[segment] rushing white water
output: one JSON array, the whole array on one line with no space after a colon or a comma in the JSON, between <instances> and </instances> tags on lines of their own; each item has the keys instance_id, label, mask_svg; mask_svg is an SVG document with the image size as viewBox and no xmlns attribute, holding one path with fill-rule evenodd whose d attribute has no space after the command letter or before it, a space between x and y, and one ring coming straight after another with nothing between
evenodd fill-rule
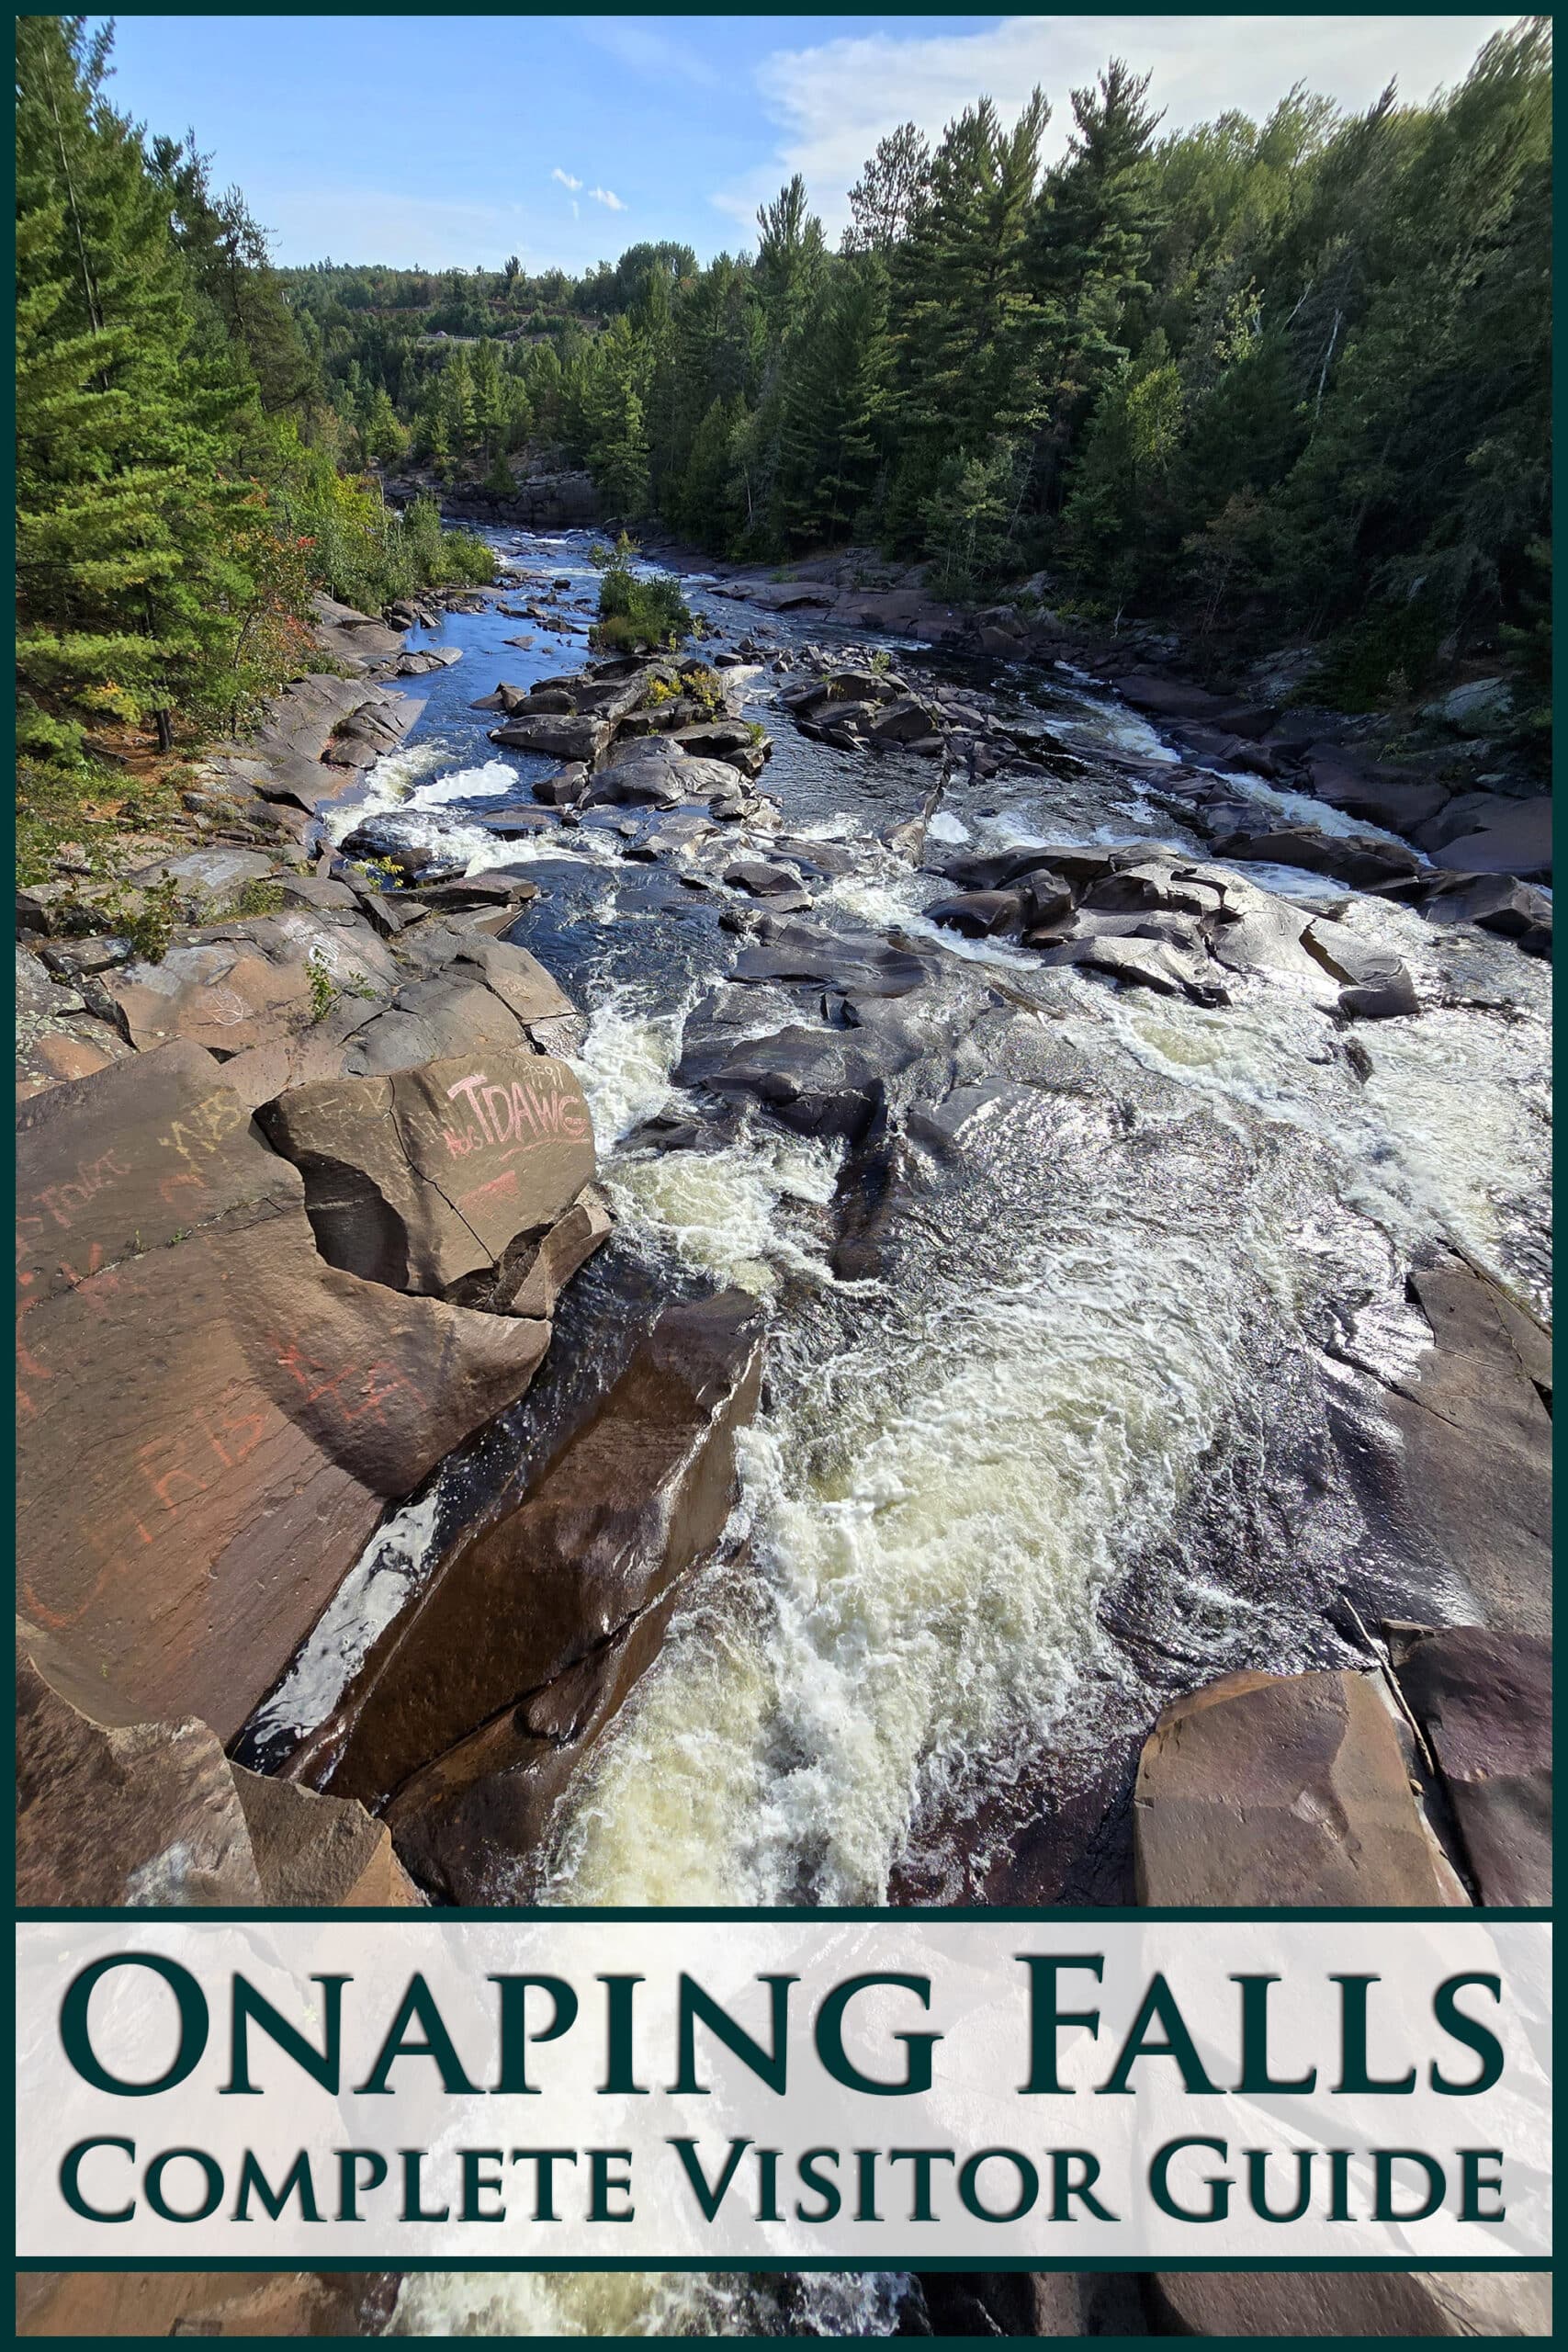
<instances>
[{"instance_id":1,"label":"rushing white water","mask_svg":"<svg viewBox=\"0 0 1568 2352\"><path fill-rule=\"evenodd\" d=\"M752 705L781 736L772 786L796 838L855 845L856 869L818 888L820 918L908 938L937 956L952 1064L920 1095L929 1103L989 1077L996 1048L971 1033L1021 1004L1018 1052L945 1155L916 1143L884 1275L837 1280L830 1257L843 1147L792 1135L759 1114L688 1150L655 1151L637 1139L646 1120L695 1107L672 1083L687 1015L735 952L679 943L604 831L501 841L461 804L497 797L520 776L453 728L378 764L360 805L332 819L341 839L370 805L423 827L471 871L542 857L579 861L569 921L590 1032L577 1058L623 1249L648 1264L751 1291L771 1320L766 1401L739 1444L739 1560L695 1579L661 1654L561 1804L535 1891L563 1903L876 1902L956 1832L972 1864L1000 1837L989 1801L1094 1739L1093 1694L1138 1672L1105 1628L1101 1606L1157 1557L1162 1634L1214 1674L1234 1664L1299 1663L1322 1625L1292 1614L1300 1528L1289 1524L1246 1588L1201 1533L1217 1463L1277 1502L1270 1443L1303 1390L1315 1395L1325 1316L1348 1363L1409 1371L1427 1337L1404 1290L1411 1256L1447 1238L1519 1290L1543 1297L1550 972L1508 946L1292 868L1235 868L1245 881L1338 918L1406 962L1424 1006L1418 1017L1342 1027L1328 976L1299 968L1226 978L1229 1003L1210 1008L1044 966L1014 943L962 940L924 914L942 886L878 846L875 834L930 791L921 775L902 804L871 795L875 767L798 740L763 698ZM394 2327L405 2334L783 2333L776 2288L739 2278L450 2275L409 2279ZM933 848L977 853L1073 842L1190 842L1179 820L1113 763L1096 774L953 781L926 831ZM790 2312L798 2332L887 2334L897 2322L898 2280L807 2280ZM1177 757L1143 719L1086 694L1048 724L1080 752L1168 764ZM1246 774L1224 778L1269 818L1337 833L1374 830ZM423 1572L417 1513L404 1513L404 1558L355 1571L362 1607ZM331 1618L310 1704L359 1656L348 1587ZM778 1002L758 989L755 1035L779 1027ZM772 695L767 673L730 671L736 691Z\"/></svg>"}]
</instances>

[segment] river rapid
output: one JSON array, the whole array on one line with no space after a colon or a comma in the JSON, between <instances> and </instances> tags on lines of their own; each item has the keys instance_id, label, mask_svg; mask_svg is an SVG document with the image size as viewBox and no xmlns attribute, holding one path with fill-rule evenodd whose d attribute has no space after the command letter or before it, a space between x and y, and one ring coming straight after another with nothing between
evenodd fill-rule
<instances>
[{"instance_id":1,"label":"river rapid","mask_svg":"<svg viewBox=\"0 0 1568 2352\"><path fill-rule=\"evenodd\" d=\"M1237 977L1224 1006L1163 997L935 927L922 910L948 890L880 839L926 808L941 779L932 760L834 749L796 730L769 659L725 671L732 702L774 738L761 782L789 838L825 854L810 921L914 945L936 973L919 999L925 1056L902 1084L908 1120L940 1123L942 1151L896 1161L868 1216L879 1246L862 1272L834 1274L845 1147L785 1130L758 1110L677 1151L653 1148L643 1123L694 1106L674 1080L688 1022L745 943L718 921L742 900L625 852L650 829L646 811L598 810L575 828L500 839L553 763L496 750L474 698L581 667L595 585L586 539L493 532L502 558L560 590L561 635L497 611L455 616L409 643L457 647L405 747L369 774L367 804L401 812L473 871L524 863L541 890L511 935L538 955L590 1017L578 1063L617 1222L612 1244L574 1283L536 1389L394 1519L343 1590L258 1727L257 1755L321 1718L371 1635L417 1584L450 1532L522 1474L656 1306L678 1292L736 1283L769 1304L770 1368L725 1560L697 1580L660 1657L562 1804L549 1849L518 1899L617 1905L1127 1900L1126 1793L1137 1745L1166 1699L1231 1669L1365 1662L1355 1614L1474 1619L1471 1597L1425 1582L1368 1513L1354 1459L1386 1379L1428 1343L1404 1287L1410 1263L1449 1242L1539 1306L1547 1280L1549 969L1503 942L1297 871L1246 867L1247 879L1326 910L1404 959L1424 1005L1416 1017L1346 1027L1332 1017L1335 990L1290 975ZM1147 770L1177 755L1107 693L1066 669L964 671L888 639L898 669L1049 724L1086 762L1068 780L1034 768L944 786L927 850L1160 842L1207 854L1149 790ZM393 2326L407 2333L891 2332L903 2290L897 2278L771 2280L453 2275L409 2280ZM763 615L690 576L687 598L716 633L703 650L848 645L817 616ZM1346 820L1247 776L1227 782L1325 828ZM759 988L754 1032L798 1016ZM364 801L332 817L340 840L365 813Z\"/></svg>"}]
</instances>

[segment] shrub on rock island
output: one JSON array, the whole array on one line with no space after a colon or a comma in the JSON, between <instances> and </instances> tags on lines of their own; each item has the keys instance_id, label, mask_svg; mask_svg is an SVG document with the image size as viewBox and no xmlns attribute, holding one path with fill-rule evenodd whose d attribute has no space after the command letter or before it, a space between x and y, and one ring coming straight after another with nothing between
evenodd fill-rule
<instances>
[{"instance_id":1,"label":"shrub on rock island","mask_svg":"<svg viewBox=\"0 0 1568 2352\"><path fill-rule=\"evenodd\" d=\"M591 551L592 560L602 574L598 622L593 639L599 650L627 650L672 647L693 632L693 617L675 578L665 576L639 577L632 568L639 550L637 544L623 530L613 548L599 545Z\"/></svg>"}]
</instances>

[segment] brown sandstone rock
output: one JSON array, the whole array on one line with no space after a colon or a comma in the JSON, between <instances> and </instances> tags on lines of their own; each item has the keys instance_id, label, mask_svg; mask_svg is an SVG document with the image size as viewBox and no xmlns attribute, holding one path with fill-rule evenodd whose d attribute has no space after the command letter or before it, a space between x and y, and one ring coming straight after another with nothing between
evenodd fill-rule
<instances>
[{"instance_id":1,"label":"brown sandstone rock","mask_svg":"<svg viewBox=\"0 0 1568 2352\"><path fill-rule=\"evenodd\" d=\"M232 1765L231 1770L264 1891L261 1900L279 1907L408 1907L419 1905L419 1895L394 1854L389 1832L359 1804L316 1793L295 1785Z\"/></svg>"},{"instance_id":2,"label":"brown sandstone rock","mask_svg":"<svg viewBox=\"0 0 1568 2352\"><path fill-rule=\"evenodd\" d=\"M97 1907L156 1905L254 1905L265 1900L244 1816L221 1743L205 1723L139 1723L106 1683L96 1690L38 1630L18 1622L17 1647L17 1901L22 1905Z\"/></svg>"},{"instance_id":3,"label":"brown sandstone rock","mask_svg":"<svg viewBox=\"0 0 1568 2352\"><path fill-rule=\"evenodd\" d=\"M17 2333L22 2336L167 2336L171 2335L337 2336L380 2334L390 2315L398 2284L397 2273L182 2272L146 2270L110 2273L60 2271L21 2274L17 2285Z\"/></svg>"},{"instance_id":4,"label":"brown sandstone rock","mask_svg":"<svg viewBox=\"0 0 1568 2352\"><path fill-rule=\"evenodd\" d=\"M438 1061L392 1076L352 1079L293 1090L267 1107L261 1121L273 1144L303 1172L306 1207L321 1253L331 1265L398 1289L434 1295L497 1263L518 1236L549 1227L593 1175L595 1159L591 1124L580 1084L566 1064L525 1048Z\"/></svg>"},{"instance_id":5,"label":"brown sandstone rock","mask_svg":"<svg viewBox=\"0 0 1568 2352\"><path fill-rule=\"evenodd\" d=\"M1371 1676L1346 1671L1279 1676L1247 1671L1231 1675L1166 1707L1142 1753L1134 1800L1135 1871L1139 1902L1151 1905L1218 1906L1451 1905L1467 1900L1416 1804L1395 1720Z\"/></svg>"},{"instance_id":6,"label":"brown sandstone rock","mask_svg":"<svg viewBox=\"0 0 1568 2352\"><path fill-rule=\"evenodd\" d=\"M386 1499L408 1493L451 1446L524 1392L547 1345L547 1325L406 1296L325 1265L314 1245L298 1171L266 1149L208 1057L183 1046L50 1091L23 1107L18 1164L21 1235L17 1546L20 1606L30 1621L70 1639L114 1691L147 1714L200 1716L228 1739L273 1681L368 1536Z\"/></svg>"},{"instance_id":7,"label":"brown sandstone rock","mask_svg":"<svg viewBox=\"0 0 1568 2352\"><path fill-rule=\"evenodd\" d=\"M172 948L160 965L136 963L104 978L102 986L130 1042L142 1051L176 1039L201 1046L224 1057L272 1040L291 1018L297 1025L308 1018L310 995L309 971L304 962L277 965L242 943L212 942Z\"/></svg>"},{"instance_id":8,"label":"brown sandstone rock","mask_svg":"<svg viewBox=\"0 0 1568 2352\"><path fill-rule=\"evenodd\" d=\"M525 1770L537 1764L536 1743L581 1742L585 1723L604 1721L658 1647L656 1638L608 1655L717 1541L732 1504L735 1430L755 1410L763 1353L753 1302L737 1292L712 1300L666 1309L591 1419L568 1441L518 1507L467 1540L401 1620L349 1700L346 1745L331 1783L335 1792L379 1798L502 1714L518 1708ZM468 1781L500 1758L487 1746L455 1769Z\"/></svg>"}]
</instances>

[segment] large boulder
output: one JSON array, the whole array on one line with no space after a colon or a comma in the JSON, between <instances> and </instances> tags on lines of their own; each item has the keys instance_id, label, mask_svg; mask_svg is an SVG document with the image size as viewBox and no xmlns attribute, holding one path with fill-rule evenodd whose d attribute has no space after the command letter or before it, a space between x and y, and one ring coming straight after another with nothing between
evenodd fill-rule
<instances>
[{"instance_id":1,"label":"large boulder","mask_svg":"<svg viewBox=\"0 0 1568 2352\"><path fill-rule=\"evenodd\" d=\"M581 806L649 805L664 808L735 792L738 772L725 761L689 753L668 737L651 734L617 746L604 767L591 782Z\"/></svg>"},{"instance_id":2,"label":"large boulder","mask_svg":"<svg viewBox=\"0 0 1568 2352\"><path fill-rule=\"evenodd\" d=\"M605 720L592 716L524 711L509 718L504 725L491 731L490 740L497 744L569 762L581 762L592 767L602 755L611 738L611 727Z\"/></svg>"},{"instance_id":3,"label":"large boulder","mask_svg":"<svg viewBox=\"0 0 1568 2352\"><path fill-rule=\"evenodd\" d=\"M1410 878L1421 869L1417 853L1372 834L1332 834L1303 824L1220 832L1213 844L1216 855L1224 859L1275 864L1328 876L1356 888L1370 889Z\"/></svg>"},{"instance_id":4,"label":"large boulder","mask_svg":"<svg viewBox=\"0 0 1568 2352\"><path fill-rule=\"evenodd\" d=\"M568 1065L524 1047L441 1060L412 1070L294 1088L258 1114L270 1142L303 1174L306 1208L321 1254L330 1265L398 1289L435 1295L495 1264L520 1236L549 1228L595 1173L593 1135L581 1086Z\"/></svg>"},{"instance_id":5,"label":"large boulder","mask_svg":"<svg viewBox=\"0 0 1568 2352\"><path fill-rule=\"evenodd\" d=\"M719 1539L734 1498L736 1430L756 1408L763 1349L753 1301L732 1293L663 1311L609 1393L565 1443L517 1507L463 1542L378 1647L318 1749L342 1752L330 1783L334 1792L378 1799L400 1792L389 1815L400 1850L418 1874L469 1901L489 1880L483 1850L505 1815L513 1861L537 1835L540 1767L563 1747L580 1754L587 1723L602 1723L657 1649L655 1611ZM509 1785L479 1802L489 1826L471 1852L460 1824L468 1788L499 1773Z\"/></svg>"},{"instance_id":6,"label":"large boulder","mask_svg":"<svg viewBox=\"0 0 1568 2352\"><path fill-rule=\"evenodd\" d=\"M17 1547L20 1604L30 1620L70 1639L111 1691L155 1715L199 1715L227 1740L270 1686L368 1537L387 1500L409 1493L450 1448L525 1391L547 1345L548 1326L407 1296L328 1266L315 1245L299 1170L271 1151L211 1057L182 1046L51 1089L23 1106L17 1136L20 1323Z\"/></svg>"},{"instance_id":7,"label":"large boulder","mask_svg":"<svg viewBox=\"0 0 1568 2352\"><path fill-rule=\"evenodd\" d=\"M1402 1691L1435 1754L1480 1900L1493 1906L1549 1906L1552 1897L1551 1644L1525 1634L1464 1627L1416 1631L1394 1641L1395 1665Z\"/></svg>"},{"instance_id":8,"label":"large boulder","mask_svg":"<svg viewBox=\"0 0 1568 2352\"><path fill-rule=\"evenodd\" d=\"M243 1812L222 1745L209 1725L190 1718L177 1723L141 1721L115 1693L66 1668L48 1638L18 1622L17 1649L16 1756L17 1783L16 1898L21 1905L109 1907L159 1905L258 1905L265 1900Z\"/></svg>"},{"instance_id":9,"label":"large boulder","mask_svg":"<svg viewBox=\"0 0 1568 2352\"><path fill-rule=\"evenodd\" d=\"M1372 1676L1321 1671L1288 1676L1239 1671L1167 1706L1142 1751L1134 1799L1134 1860L1139 1902L1155 1906L1426 1905L1461 1904L1467 1899L1416 1804L1394 1714Z\"/></svg>"},{"instance_id":10,"label":"large boulder","mask_svg":"<svg viewBox=\"0 0 1568 2352\"><path fill-rule=\"evenodd\" d=\"M858 1031L792 1026L771 1035L750 1038L737 1045L705 1081L717 1093L755 1097L784 1125L802 1133L858 1140L867 1130L884 1094L876 1057L867 1051Z\"/></svg>"}]
</instances>

